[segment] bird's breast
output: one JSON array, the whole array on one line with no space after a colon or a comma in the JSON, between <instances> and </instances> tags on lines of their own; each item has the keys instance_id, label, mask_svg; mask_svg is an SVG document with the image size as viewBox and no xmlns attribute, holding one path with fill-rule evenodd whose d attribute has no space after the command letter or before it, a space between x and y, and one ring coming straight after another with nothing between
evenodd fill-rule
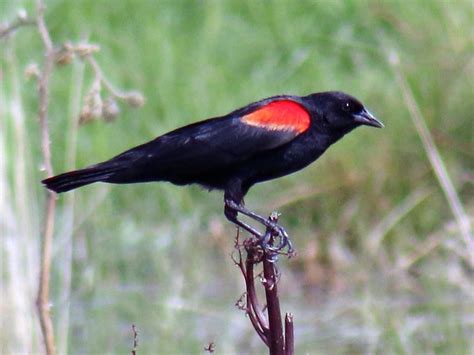
<instances>
[{"instance_id":1,"label":"bird's breast","mask_svg":"<svg viewBox=\"0 0 474 355\"><path fill-rule=\"evenodd\" d=\"M301 137L279 148L262 153L249 160L245 170L245 175L250 184L269 180L288 175L302 169L317 159L327 149L326 145L317 144L314 140L314 137L309 136L307 137Z\"/></svg>"}]
</instances>

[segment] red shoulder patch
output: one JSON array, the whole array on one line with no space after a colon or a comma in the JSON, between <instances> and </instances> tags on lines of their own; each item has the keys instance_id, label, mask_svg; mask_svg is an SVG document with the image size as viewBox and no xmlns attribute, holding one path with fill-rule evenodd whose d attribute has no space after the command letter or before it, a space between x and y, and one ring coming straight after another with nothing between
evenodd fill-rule
<instances>
[{"instance_id":1,"label":"red shoulder patch","mask_svg":"<svg viewBox=\"0 0 474 355\"><path fill-rule=\"evenodd\" d=\"M310 125L310 116L307 110L302 105L290 100L280 100L269 103L253 112L242 117L242 121L247 124L271 130L292 130L301 133L308 129Z\"/></svg>"}]
</instances>

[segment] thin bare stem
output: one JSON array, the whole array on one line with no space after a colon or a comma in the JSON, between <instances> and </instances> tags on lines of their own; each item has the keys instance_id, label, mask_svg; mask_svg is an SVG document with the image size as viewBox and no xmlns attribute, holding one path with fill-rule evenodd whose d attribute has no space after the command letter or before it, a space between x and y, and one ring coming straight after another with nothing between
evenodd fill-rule
<instances>
[{"instance_id":1,"label":"thin bare stem","mask_svg":"<svg viewBox=\"0 0 474 355\"><path fill-rule=\"evenodd\" d=\"M102 71L102 70L97 62L91 55L86 55L85 60L89 63L95 74L109 91L112 95L120 99L127 99L128 95L128 93L123 92L119 90L113 85L110 82L105 76Z\"/></svg>"},{"instance_id":2,"label":"thin bare stem","mask_svg":"<svg viewBox=\"0 0 474 355\"><path fill-rule=\"evenodd\" d=\"M253 255L251 255L252 251L249 251L247 256L246 263L246 273L245 277L247 286L247 303L251 308L257 320L259 325L266 337L267 337L269 328L261 307L258 300L255 288L255 282L254 269L255 259Z\"/></svg>"},{"instance_id":3,"label":"thin bare stem","mask_svg":"<svg viewBox=\"0 0 474 355\"><path fill-rule=\"evenodd\" d=\"M55 198L47 198L46 215L45 224L43 234L41 253L41 260L39 286L36 304L38 309L40 322L46 353L49 355L55 354L54 330L50 312L49 291L51 260L52 239L54 227Z\"/></svg>"},{"instance_id":4,"label":"thin bare stem","mask_svg":"<svg viewBox=\"0 0 474 355\"><path fill-rule=\"evenodd\" d=\"M47 29L44 20L44 5L42 0L37 0L38 14L38 29L45 47L45 60L43 65L43 69L40 75L38 83L39 97L39 120L41 131L41 146L42 150L44 167L48 176L52 176L53 172L51 159L50 142L48 122L49 89L49 82L54 63L54 49Z\"/></svg>"},{"instance_id":5,"label":"thin bare stem","mask_svg":"<svg viewBox=\"0 0 474 355\"><path fill-rule=\"evenodd\" d=\"M277 282L277 274L275 264L266 257L264 256L263 262L265 293L266 294L270 342L270 355L284 355L284 338L278 293Z\"/></svg>"},{"instance_id":6,"label":"thin bare stem","mask_svg":"<svg viewBox=\"0 0 474 355\"><path fill-rule=\"evenodd\" d=\"M134 323L133 325L132 323L133 344L133 347L131 351L131 355L137 355L138 339L138 332Z\"/></svg>"},{"instance_id":7,"label":"thin bare stem","mask_svg":"<svg viewBox=\"0 0 474 355\"><path fill-rule=\"evenodd\" d=\"M246 293L237 301L236 305L241 309L245 310L256 332L267 347L269 346L268 333L268 326L260 306L256 295L255 286L254 266L256 262L255 249L250 246L246 248L247 254L245 265L242 256L241 247L243 246L239 244L240 229L237 229L237 234L235 240L235 247L237 251L238 258L232 257L233 261L240 269L245 281L246 287ZM245 297L245 308L243 305L242 307L244 295Z\"/></svg>"},{"instance_id":8,"label":"thin bare stem","mask_svg":"<svg viewBox=\"0 0 474 355\"><path fill-rule=\"evenodd\" d=\"M446 168L434 142L425 121L422 113L415 99L412 91L400 67L398 54L393 51L389 59L397 80L410 113L410 115L419 135L426 153L437 178L444 193L454 216L465 244L469 251L470 259L470 264L474 267L474 239L472 233L469 217L465 211L458 195L454 187Z\"/></svg>"},{"instance_id":9,"label":"thin bare stem","mask_svg":"<svg viewBox=\"0 0 474 355\"><path fill-rule=\"evenodd\" d=\"M295 354L294 345L294 339L293 314L291 313L286 313L285 318L285 355L293 355Z\"/></svg>"},{"instance_id":10,"label":"thin bare stem","mask_svg":"<svg viewBox=\"0 0 474 355\"><path fill-rule=\"evenodd\" d=\"M41 259L38 294L36 302L45 346L45 350L48 355L52 355L56 353L54 337L54 330L50 312L49 289L51 268L52 248L52 242L54 230L54 218L56 201L54 192L48 192L46 204L46 210L45 223L42 238ZM50 141L48 122L49 86L49 82L54 63L54 50L52 42L44 20L44 12L45 6L42 0L37 0L37 25L45 50L45 60L38 81L39 111L38 115L41 132L41 147L43 158L43 163L48 176L52 176L53 172L51 160Z\"/></svg>"},{"instance_id":11,"label":"thin bare stem","mask_svg":"<svg viewBox=\"0 0 474 355\"><path fill-rule=\"evenodd\" d=\"M34 26L37 24L35 20L27 18L19 17L15 20L15 21L11 23L4 27L0 27L0 39L1 39L8 36L18 29L25 26Z\"/></svg>"}]
</instances>

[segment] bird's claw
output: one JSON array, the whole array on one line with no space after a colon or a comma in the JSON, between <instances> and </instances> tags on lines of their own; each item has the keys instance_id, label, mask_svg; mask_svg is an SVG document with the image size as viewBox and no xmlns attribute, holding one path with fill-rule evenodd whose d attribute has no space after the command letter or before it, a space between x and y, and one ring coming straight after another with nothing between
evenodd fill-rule
<instances>
[{"instance_id":1,"label":"bird's claw","mask_svg":"<svg viewBox=\"0 0 474 355\"><path fill-rule=\"evenodd\" d=\"M269 261L273 262L277 260L278 254L282 254L287 255L290 257L294 255L294 249L288 234L285 229L281 226L273 222L267 226L267 230L263 237L260 241L260 245L265 251L269 252ZM272 238L278 238L279 241L277 245L274 246L272 242L271 244ZM286 252L281 251L286 248L288 248Z\"/></svg>"}]
</instances>

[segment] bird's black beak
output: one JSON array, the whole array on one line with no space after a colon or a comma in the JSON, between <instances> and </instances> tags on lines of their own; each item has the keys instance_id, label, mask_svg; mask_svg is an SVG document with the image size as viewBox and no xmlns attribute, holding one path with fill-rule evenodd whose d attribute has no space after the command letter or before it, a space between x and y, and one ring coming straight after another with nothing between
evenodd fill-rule
<instances>
[{"instance_id":1,"label":"bird's black beak","mask_svg":"<svg viewBox=\"0 0 474 355\"><path fill-rule=\"evenodd\" d=\"M382 123L377 119L371 113L365 109L364 109L358 113L353 115L355 122L359 123L360 124L379 128L383 128L384 127L383 123Z\"/></svg>"}]
</instances>

